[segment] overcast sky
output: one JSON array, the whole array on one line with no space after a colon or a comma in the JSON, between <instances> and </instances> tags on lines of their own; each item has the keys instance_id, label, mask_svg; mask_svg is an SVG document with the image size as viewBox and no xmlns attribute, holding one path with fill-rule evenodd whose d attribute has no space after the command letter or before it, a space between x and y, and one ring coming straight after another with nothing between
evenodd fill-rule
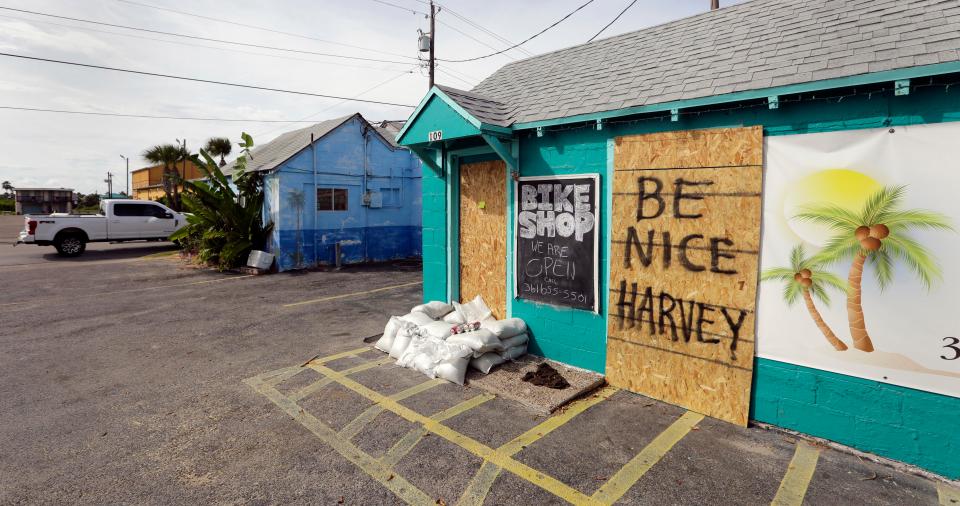
<instances>
[{"instance_id":1,"label":"overcast sky","mask_svg":"<svg viewBox=\"0 0 960 506\"><path fill-rule=\"evenodd\" d=\"M276 88L415 105L427 90L426 74L417 64L417 30L429 27L423 15L369 0L3 0L0 6L152 30L296 50L388 60L395 63L350 60L217 43L97 25L0 9L0 52ZM122 154L131 157L130 170L146 166L140 155L149 146L185 138L194 151L211 135L236 139L245 130L260 144L307 123L261 123L253 120L320 120L360 112L370 120L407 118L412 109L246 89L97 70L0 56L0 107L22 107L148 115L243 119L251 121L236 122L98 117L0 109L0 181L9 180L16 186L71 187L83 193L106 192L106 171L116 173L114 191L122 191L126 184ZM451 11L438 14L437 58L463 58L484 55L509 46L457 17L455 13L517 44L581 5L586 0L446 0ZM518 49L477 62L441 64L436 82L467 90L507 62L585 42L618 14L631 0L596 0L554 28ZM603 34L602 38L708 11L709 0L640 0ZM147 7L137 3L306 36L288 35ZM383 0L422 12L427 7L419 0ZM738 2L721 0L723 6Z\"/></svg>"}]
</instances>

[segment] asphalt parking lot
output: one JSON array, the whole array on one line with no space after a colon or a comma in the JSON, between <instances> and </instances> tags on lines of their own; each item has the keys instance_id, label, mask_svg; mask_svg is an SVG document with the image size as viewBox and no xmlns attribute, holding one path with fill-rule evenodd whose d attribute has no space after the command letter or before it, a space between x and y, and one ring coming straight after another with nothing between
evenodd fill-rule
<instances>
[{"instance_id":1,"label":"asphalt parking lot","mask_svg":"<svg viewBox=\"0 0 960 506\"><path fill-rule=\"evenodd\" d=\"M80 259L59 259L50 248L0 244L0 493L0 504L39 503L561 504L566 502L604 504L955 504L960 495L953 487L775 431L740 428L624 391L606 388L547 418L520 405L476 389L440 382L392 365L361 341L380 332L389 315L406 313L420 298L420 268L408 264L258 276L220 273L181 264L169 243L96 244ZM0 240L16 232L9 217L0 217Z\"/></svg>"}]
</instances>

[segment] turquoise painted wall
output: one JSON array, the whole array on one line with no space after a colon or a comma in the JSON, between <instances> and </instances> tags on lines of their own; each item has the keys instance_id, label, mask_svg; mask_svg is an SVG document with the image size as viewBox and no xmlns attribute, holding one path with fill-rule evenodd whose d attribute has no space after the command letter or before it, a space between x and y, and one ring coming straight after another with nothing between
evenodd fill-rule
<instances>
[{"instance_id":1,"label":"turquoise painted wall","mask_svg":"<svg viewBox=\"0 0 960 506\"><path fill-rule=\"evenodd\" d=\"M442 131L444 140L448 140L479 135L479 130L439 97L433 96L421 111L415 123L410 126L403 134L401 141L405 145L416 143L426 143L428 139L428 133L434 131Z\"/></svg>"},{"instance_id":2,"label":"turquoise painted wall","mask_svg":"<svg viewBox=\"0 0 960 506\"><path fill-rule=\"evenodd\" d=\"M532 330L531 352L594 371L604 372L605 362L609 229L609 140L616 136L675 130L762 125L766 135L784 135L952 121L960 121L960 91L933 86L914 88L909 96L896 97L888 92L848 96L840 100L811 100L800 103L781 102L779 109L771 110L764 104L722 111L682 115L677 123L664 118L606 123L600 132L591 126L577 127L563 126L538 138L532 130L516 133L521 175L600 173L602 198L600 257L601 315L513 299L507 305L513 316L524 318ZM960 478L960 432L956 431L956 422L960 417L960 399L764 359L756 359L751 418L835 441L872 453L911 463L954 479ZM443 192L442 179L434 180L432 174L424 177L424 299L443 300L446 293L446 255L438 248L447 238L438 234L431 235L429 245L439 250L428 255L427 227L446 230L446 216L438 203L428 213L427 190ZM512 228L508 230L509 250L512 255ZM436 196L439 203L446 197Z\"/></svg>"}]
</instances>

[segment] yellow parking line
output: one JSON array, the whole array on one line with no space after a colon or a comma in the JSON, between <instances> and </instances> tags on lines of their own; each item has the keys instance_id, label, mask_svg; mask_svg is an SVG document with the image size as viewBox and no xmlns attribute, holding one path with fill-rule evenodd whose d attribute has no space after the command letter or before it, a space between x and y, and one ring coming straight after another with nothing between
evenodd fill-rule
<instances>
[{"instance_id":1,"label":"yellow parking line","mask_svg":"<svg viewBox=\"0 0 960 506\"><path fill-rule=\"evenodd\" d=\"M821 450L800 440L796 445L795 453L790 463L776 495L771 504L775 506L784 506L801 505L816 467L819 455Z\"/></svg>"},{"instance_id":2,"label":"yellow parking line","mask_svg":"<svg viewBox=\"0 0 960 506\"><path fill-rule=\"evenodd\" d=\"M292 303L284 304L280 307L291 307L322 302L363 295L385 291L422 284L422 280L416 282L406 283L379 288L361 292L355 292L341 295L331 296L315 299Z\"/></svg>"},{"instance_id":3,"label":"yellow parking line","mask_svg":"<svg viewBox=\"0 0 960 506\"><path fill-rule=\"evenodd\" d=\"M607 399L616 392L616 388L608 386L602 389L593 396L576 401L568 406L565 411L550 418L498 448L498 452L511 457L526 447L562 426L581 413L593 406ZM500 467L485 461L469 483L466 489L457 502L457 506L478 506L483 504L490 489L501 471Z\"/></svg>"},{"instance_id":4,"label":"yellow parking line","mask_svg":"<svg viewBox=\"0 0 960 506\"><path fill-rule=\"evenodd\" d=\"M427 433L427 429L419 427L410 431L388 451L381 460L387 467L393 467L407 454L412 450ZM495 398L492 394L484 393L467 400L430 417L430 419L436 422L441 422L454 417Z\"/></svg>"},{"instance_id":5,"label":"yellow parking line","mask_svg":"<svg viewBox=\"0 0 960 506\"><path fill-rule=\"evenodd\" d=\"M938 483L937 487L940 506L955 506L960 505L960 489L952 487L944 483Z\"/></svg>"},{"instance_id":6,"label":"yellow parking line","mask_svg":"<svg viewBox=\"0 0 960 506\"><path fill-rule=\"evenodd\" d=\"M681 439L698 423L705 417L700 414L691 412L687 412L650 442L643 450L616 473L593 494L593 498L605 504L611 504L618 500Z\"/></svg>"},{"instance_id":7,"label":"yellow parking line","mask_svg":"<svg viewBox=\"0 0 960 506\"><path fill-rule=\"evenodd\" d=\"M339 431L338 435L343 438L349 440L356 436L364 427L375 419L384 409L380 406L375 404L366 410ZM445 382L445 380L439 379L431 379L390 396L391 399L397 401L402 400L428 390Z\"/></svg>"},{"instance_id":8,"label":"yellow parking line","mask_svg":"<svg viewBox=\"0 0 960 506\"><path fill-rule=\"evenodd\" d=\"M436 502L428 495L400 476L394 475L391 470L358 448L347 441L338 437L334 431L318 420L312 415L299 407L296 403L285 397L276 390L255 377L244 381L251 387L268 398L295 420L312 432L318 438L405 502L412 505L432 505Z\"/></svg>"},{"instance_id":9,"label":"yellow parking line","mask_svg":"<svg viewBox=\"0 0 960 506\"><path fill-rule=\"evenodd\" d=\"M372 390L321 365L310 365L315 369L329 376L335 376L338 383L383 406L403 418L415 423L420 423L427 430L457 445L482 459L487 460L531 483L538 486L562 499L575 504L599 504L599 502L551 476L528 466L446 426L408 408Z\"/></svg>"},{"instance_id":10,"label":"yellow parking line","mask_svg":"<svg viewBox=\"0 0 960 506\"><path fill-rule=\"evenodd\" d=\"M342 358L359 354L372 349L372 348L366 346L354 349L323 357L312 358L308 363L304 364L304 366L308 366L312 364L322 364Z\"/></svg>"},{"instance_id":11,"label":"yellow parking line","mask_svg":"<svg viewBox=\"0 0 960 506\"><path fill-rule=\"evenodd\" d=\"M333 378L325 377L305 387L288 397L295 402L296 402L318 391L333 381ZM393 361L389 356L378 360L367 362L339 372L342 374L348 375L377 367Z\"/></svg>"}]
</instances>

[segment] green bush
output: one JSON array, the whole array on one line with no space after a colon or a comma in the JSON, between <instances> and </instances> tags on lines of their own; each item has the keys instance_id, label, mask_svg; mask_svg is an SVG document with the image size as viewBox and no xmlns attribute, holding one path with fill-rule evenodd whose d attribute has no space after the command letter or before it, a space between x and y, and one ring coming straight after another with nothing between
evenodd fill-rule
<instances>
[{"instance_id":1,"label":"green bush","mask_svg":"<svg viewBox=\"0 0 960 506\"><path fill-rule=\"evenodd\" d=\"M196 254L199 260L224 270L241 266L252 249L263 249L273 226L262 222L263 194L263 181L260 172L246 172L246 161L254 142L248 134L242 133L242 154L235 163L236 170L233 175L238 191L234 191L217 163L206 150L200 149L200 156L194 156L194 162L206 176L206 181L184 181L183 205L187 214L188 225L172 235L170 239L176 241L186 250Z\"/></svg>"}]
</instances>

